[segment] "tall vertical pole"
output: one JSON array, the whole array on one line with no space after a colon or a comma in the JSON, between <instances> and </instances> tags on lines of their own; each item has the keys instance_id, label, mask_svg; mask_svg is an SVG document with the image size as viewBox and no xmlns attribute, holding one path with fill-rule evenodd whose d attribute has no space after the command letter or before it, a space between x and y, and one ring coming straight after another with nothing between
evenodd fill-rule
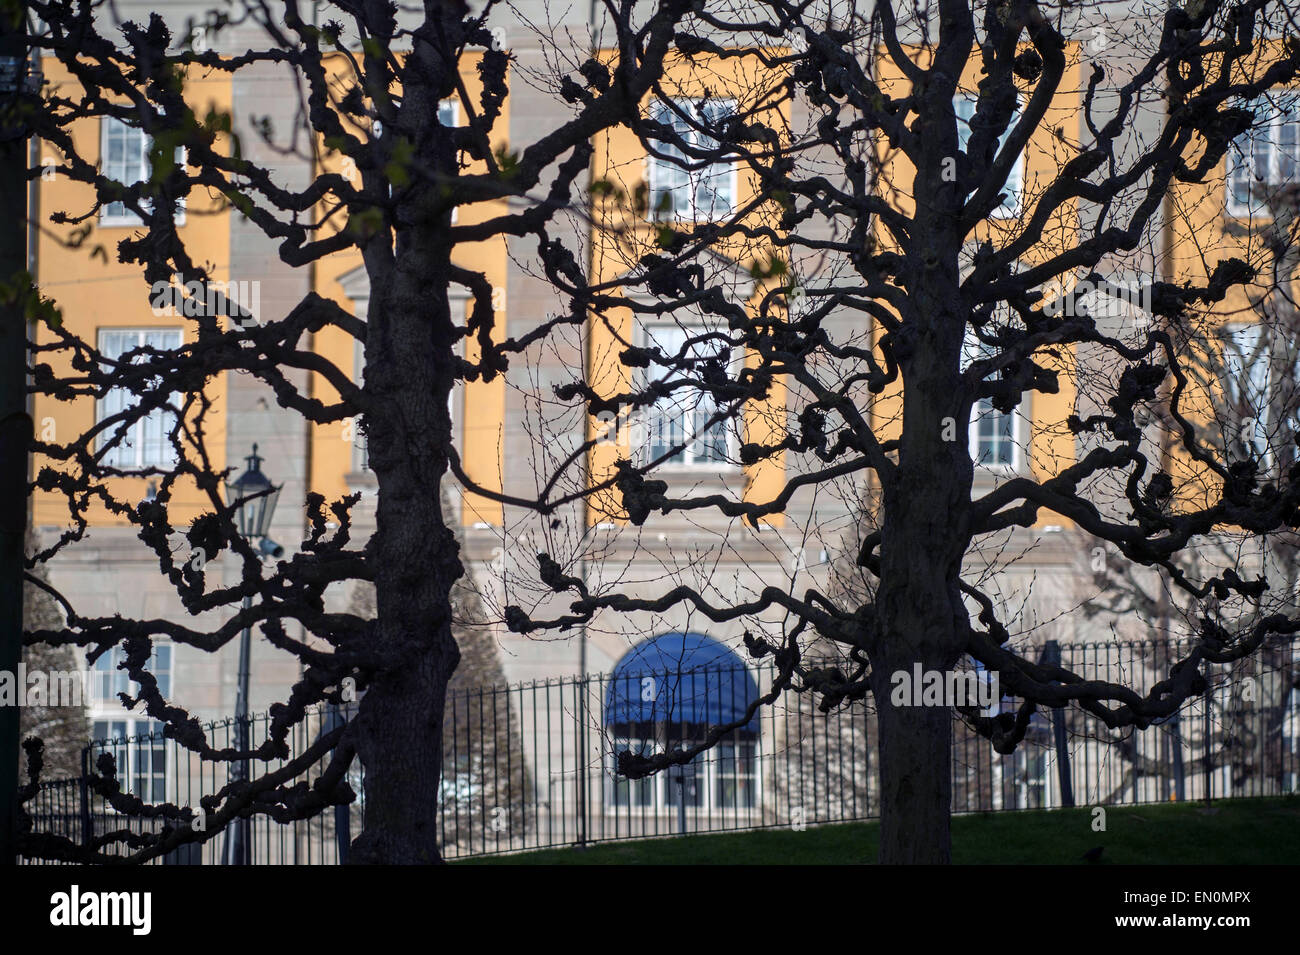
<instances>
[{"instance_id":1,"label":"tall vertical pole","mask_svg":"<svg viewBox=\"0 0 1300 955\"><path fill-rule=\"evenodd\" d=\"M1212 771L1213 767L1211 745L1211 706L1213 698L1213 689L1211 685L1207 685L1204 696L1203 722L1202 733L1202 749L1204 800L1208 805L1212 800Z\"/></svg>"},{"instance_id":2,"label":"tall vertical pole","mask_svg":"<svg viewBox=\"0 0 1300 955\"><path fill-rule=\"evenodd\" d=\"M1058 779L1063 807L1070 808L1075 805L1073 792L1070 759L1065 722L1065 711L1063 707L1055 707L1052 712L1052 721L1058 769ZM1047 640L1044 646L1043 660L1050 665L1061 666L1061 651L1059 643L1055 640Z\"/></svg>"},{"instance_id":3,"label":"tall vertical pole","mask_svg":"<svg viewBox=\"0 0 1300 955\"><path fill-rule=\"evenodd\" d=\"M585 622L580 625L579 640L579 669L575 687L578 691L578 739L576 743L577 755L577 846L585 849L588 835L587 824L589 812L587 803L588 785L586 766L589 745L587 725L588 720L587 705L589 682L587 675L587 627ZM580 579L586 584L586 562L584 557L579 564ZM583 540L588 529L584 528ZM584 522L586 509L584 505Z\"/></svg>"},{"instance_id":4,"label":"tall vertical pole","mask_svg":"<svg viewBox=\"0 0 1300 955\"><path fill-rule=\"evenodd\" d=\"M235 713L235 749L245 753L249 747L249 678L251 643L251 628L246 625L241 634L237 681L237 691ZM229 828L225 848L225 865L249 865L249 819L241 817L234 820ZM250 778L250 765L245 757L233 764L235 780L245 781ZM243 610L251 609L252 601L250 595L243 598Z\"/></svg>"},{"instance_id":5,"label":"tall vertical pole","mask_svg":"<svg viewBox=\"0 0 1300 955\"><path fill-rule=\"evenodd\" d=\"M27 330L20 276L27 268L26 150L25 124L16 109L26 73L25 3L13 3L0 9L0 184L0 281L12 288L13 294L0 297L0 670L16 676L21 656L22 638L22 582L27 511L28 451L33 423L27 408L26 381ZM19 707L0 705L0 864L14 865L17 860L16 832L19 773Z\"/></svg>"}]
</instances>

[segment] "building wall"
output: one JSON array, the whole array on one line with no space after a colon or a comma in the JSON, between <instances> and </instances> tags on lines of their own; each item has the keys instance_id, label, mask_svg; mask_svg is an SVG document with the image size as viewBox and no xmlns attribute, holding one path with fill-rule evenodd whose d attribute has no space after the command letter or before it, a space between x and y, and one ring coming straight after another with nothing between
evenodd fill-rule
<instances>
[{"instance_id":1,"label":"building wall","mask_svg":"<svg viewBox=\"0 0 1300 955\"><path fill-rule=\"evenodd\" d=\"M799 495L785 514L758 529L714 514L653 516L642 528L625 527L615 501L568 505L543 517L471 494L457 504L466 535L464 557L493 611L517 602L538 615L564 613L570 598L536 594L522 583L543 548L592 585L646 597L662 593L666 581L689 583L723 604L745 599L769 584L826 587L863 489L847 481L836 495ZM452 410L467 471L482 486L522 498L535 496L546 475L594 432L586 414L563 413L539 400L585 366L603 389L619 388L626 370L610 360L616 338L602 321L565 326L544 345L514 359L507 378L460 388ZM208 434L222 449L217 464L239 467L255 441L274 480L285 482L272 534L291 551L303 533L303 496L312 489L332 500L354 489L368 494L358 511L358 531L369 526L373 486L342 423L313 427L277 405L269 389L245 375L211 383L220 419ZM201 196L186 227L196 242L197 257L214 263L221 279L259 282L265 317L279 318L313 290L364 316L369 291L356 254L337 254L307 270L280 264L275 245L236 212L199 219ZM511 681L608 670L637 642L664 631L700 630L734 647L748 626L779 626L779 616L717 624L698 611L681 605L661 614L601 615L581 633L538 640L496 629L506 675ZM971 569L998 577L999 598L1012 610L1031 592L1041 627L1026 639L1037 641L1050 632L1068 640L1103 632L1058 614L1079 600L1075 587L1089 548L1062 518L1042 512L1036 526L1013 534L998 553L1025 556L1004 568L991 552L972 554ZM72 549L53 566L53 580L90 613L179 618L184 613L130 529L95 511L88 546ZM532 76L548 64L548 44L567 35L584 47L596 46L584 10L530 2L517 5L520 15L546 27L542 35L495 9L491 25L501 25L513 59L507 110L494 144L517 148L554 129L572 110ZM192 86L196 99L231 109L246 153L294 186L341 165L338 156L317 143L316 156L287 155L263 143L252 122L265 115L286 136L298 110L299 92L287 71L268 65L227 80L198 76ZM108 263L44 238L40 250L41 281L64 308L68 324L85 334L107 319L153 326L143 282L131 267ZM517 338L569 307L527 264L537 261L536 240L512 238L458 251L460 263L485 273L503 292L496 334ZM1060 469L1084 451L1062 427L1066 416L1089 405L1074 368L1091 360L1084 353L1063 357L1061 394L1031 398L1027 466L1040 479ZM178 650L174 680L176 697L204 717L224 716L234 708L234 647L214 656ZM806 464L786 457L753 468L676 474L673 487L720 491L745 500L762 500ZM578 214L559 218L553 231L592 265L593 279L609 280L627 272L628 256ZM633 135L621 134L599 140L593 169L621 179L629 192L644 175L643 151ZM257 640L254 656L254 710L280 697L297 675L297 664ZM777 387L766 407L749 410L745 426L750 441L778 434L802 399ZM1076 123L1087 57L1075 47L1069 77L1046 125ZM1036 133L1028 151L1028 183L1046 181L1063 154L1049 131ZM357 368L355 343L335 328L317 333L311 347L346 370ZM48 416L59 430L85 427L92 410L84 402L36 409L37 426ZM761 79L755 66L734 60L724 68L709 64L712 81L750 90ZM75 208L86 199L58 180L42 188L41 210ZM56 502L43 495L35 503L36 523L48 540L65 524ZM1070 208L1047 231L1068 242L1087 226L1086 213ZM873 406L874 421L897 421L898 395L886 393ZM1114 266L1144 275L1161 257L1153 244L1143 258ZM175 505L178 523L201 512L200 501L181 492ZM305 393L328 399L330 388L305 374L290 373ZM581 490L587 458L580 455L560 486ZM617 448L600 448L589 457L594 475L604 475ZM250 27L221 38L220 48L234 50L253 39ZM829 320L835 334L852 334L859 319L848 313ZM693 95L685 64L673 63L669 81ZM787 119L797 131L810 120L806 104L795 102ZM754 250L731 250L744 280ZM472 97L478 85L473 55L462 69ZM1133 142L1150 133L1159 117L1146 112ZM468 223L498 211L486 206L461 211ZM93 156L97 132L88 126L77 134ZM169 5L169 18L205 7L196 3ZM907 165L898 159L890 179L910 184ZM344 587L330 595L336 610L346 607L351 595ZM95 229L90 241L111 243L114 230ZM742 179L740 196L752 196L756 184ZM962 82L974 86L977 67L973 62ZM610 318L628 335L629 317ZM1191 241L1174 229L1179 249ZM127 13L149 8L127 2Z\"/></svg>"}]
</instances>

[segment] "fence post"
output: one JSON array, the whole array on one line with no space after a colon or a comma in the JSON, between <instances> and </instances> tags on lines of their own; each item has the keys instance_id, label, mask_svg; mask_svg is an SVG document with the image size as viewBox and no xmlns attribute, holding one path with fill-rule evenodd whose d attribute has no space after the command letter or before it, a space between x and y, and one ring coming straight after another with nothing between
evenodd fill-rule
<instances>
[{"instance_id":1,"label":"fence post","mask_svg":"<svg viewBox=\"0 0 1300 955\"><path fill-rule=\"evenodd\" d=\"M1185 771L1182 747L1183 743L1181 732L1181 710L1174 713L1172 721L1172 734L1173 756L1175 779L1175 796L1177 802L1184 802L1186 797L1184 775Z\"/></svg>"},{"instance_id":2,"label":"fence post","mask_svg":"<svg viewBox=\"0 0 1300 955\"><path fill-rule=\"evenodd\" d=\"M79 778L80 810L82 837L82 847L88 847L93 839L93 819L90 811L88 778L89 774L89 756L92 745L82 747L81 758L81 773Z\"/></svg>"},{"instance_id":3,"label":"fence post","mask_svg":"<svg viewBox=\"0 0 1300 955\"><path fill-rule=\"evenodd\" d=\"M586 761L588 754L586 705L589 686L588 676L584 672L575 683L575 687L579 689L578 712L579 729L577 745L578 829L578 848L584 848L587 840L587 794Z\"/></svg>"},{"instance_id":4,"label":"fence post","mask_svg":"<svg viewBox=\"0 0 1300 955\"><path fill-rule=\"evenodd\" d=\"M1204 797L1207 804L1212 800L1212 776L1210 731L1211 733L1211 716L1212 688L1207 678L1207 685L1204 698L1202 754L1204 785Z\"/></svg>"},{"instance_id":5,"label":"fence post","mask_svg":"<svg viewBox=\"0 0 1300 955\"><path fill-rule=\"evenodd\" d=\"M1073 808L1075 804L1073 794L1070 760L1066 737L1065 712L1063 707L1054 707L1052 713L1053 732L1058 764L1058 773L1063 807ZM1059 641L1049 640L1045 642L1041 661L1045 664L1059 667L1061 663L1061 651Z\"/></svg>"}]
</instances>

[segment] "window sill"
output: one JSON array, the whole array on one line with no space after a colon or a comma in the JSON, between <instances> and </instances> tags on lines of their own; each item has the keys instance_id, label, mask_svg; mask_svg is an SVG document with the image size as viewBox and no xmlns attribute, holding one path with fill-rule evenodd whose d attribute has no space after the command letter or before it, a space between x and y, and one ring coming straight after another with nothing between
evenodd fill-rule
<instances>
[{"instance_id":1,"label":"window sill","mask_svg":"<svg viewBox=\"0 0 1300 955\"><path fill-rule=\"evenodd\" d=\"M687 476L691 475L710 476L725 476L738 475L743 472L741 466L728 463L719 464L673 463L668 461L658 465L646 474L651 478L658 475L671 476Z\"/></svg>"},{"instance_id":2,"label":"window sill","mask_svg":"<svg viewBox=\"0 0 1300 955\"><path fill-rule=\"evenodd\" d=\"M1258 209L1240 209L1234 210L1226 207L1224 211L1224 217L1229 226L1239 229L1246 229L1258 224L1268 224L1273 222L1274 217L1266 207Z\"/></svg>"},{"instance_id":3,"label":"window sill","mask_svg":"<svg viewBox=\"0 0 1300 955\"><path fill-rule=\"evenodd\" d=\"M726 221L735 214L735 209L728 209L722 211L719 215L710 217L701 217L697 215L675 214L671 217L658 218L653 216L646 219L648 223L655 226L671 226L676 225L697 227Z\"/></svg>"},{"instance_id":4,"label":"window sill","mask_svg":"<svg viewBox=\"0 0 1300 955\"><path fill-rule=\"evenodd\" d=\"M973 493L983 493L1009 481L1028 476L1022 467L1002 466L985 466L975 465L972 487Z\"/></svg>"},{"instance_id":5,"label":"window sill","mask_svg":"<svg viewBox=\"0 0 1300 955\"><path fill-rule=\"evenodd\" d=\"M377 489L377 478L374 472L368 469L349 471L344 475L344 479L349 488L366 491Z\"/></svg>"},{"instance_id":6,"label":"window sill","mask_svg":"<svg viewBox=\"0 0 1300 955\"><path fill-rule=\"evenodd\" d=\"M100 216L97 227L102 229L119 228L142 228L145 224L143 220L133 214L128 216ZM182 214L175 218L175 227L180 228L186 225L186 216Z\"/></svg>"}]
</instances>

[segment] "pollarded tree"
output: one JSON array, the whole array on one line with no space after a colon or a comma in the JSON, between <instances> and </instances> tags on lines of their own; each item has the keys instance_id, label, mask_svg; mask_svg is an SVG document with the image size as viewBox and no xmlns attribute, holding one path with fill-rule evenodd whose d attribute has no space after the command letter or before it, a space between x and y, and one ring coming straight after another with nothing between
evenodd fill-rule
<instances>
[{"instance_id":1,"label":"pollarded tree","mask_svg":"<svg viewBox=\"0 0 1300 955\"><path fill-rule=\"evenodd\" d=\"M365 768L364 824L351 857L364 862L438 862L437 815L445 695L460 654L453 633L453 594L463 571L456 537L441 513L441 491L458 471L447 398L457 383L502 375L518 353L586 316L562 313L515 340L504 335L488 275L462 264L455 250L508 237L535 242L540 256L562 271L576 251L552 220L572 203L597 133L634 120L690 4L671 0L641 11L634 29L624 8L611 6L606 35L616 54L597 62L584 42L559 51L573 73L555 81L572 105L566 118L531 143L504 143L504 106L518 77L488 24L496 6L430 1L407 11L383 0L303 5L248 0L183 27L154 12L146 22L115 23L112 3L29 2L40 32L29 39L50 80L25 108L26 127L58 160L27 173L81 184L87 203L42 223L66 242L85 242L93 218L109 205L141 223L115 250L119 261L140 267L142 307L158 303L144 291L186 277L173 302L188 326L183 342L149 340L111 356L73 332L36 288L28 298L44 324L30 364L34 392L62 401L129 395L83 432L34 442L40 465L33 487L66 501L69 530L28 562L35 568L84 538L92 505L137 528L188 611L214 623L84 615L74 594L58 596L67 625L28 632L27 642L87 647L92 660L120 645L138 705L188 751L219 763L246 759L250 754L213 747L190 712L163 697L147 665L155 638L214 653L251 624L273 647L302 661L302 677L273 709L269 737L252 745L252 760L288 759L282 768L235 779L204 803L207 839L241 814L262 813L285 822L353 798L345 780L354 758ZM290 556L270 567L240 531L214 462L213 389L234 373L265 382L280 405L319 426L360 419L377 485L377 530L367 542L348 532L354 497L333 501L308 493L308 535ZM247 302L213 291L219 277L191 246L195 230L178 230L178 212L187 199L191 218L233 209L276 243L284 265L304 269L340 251L360 254L371 290L366 320L312 291L282 314L251 314ZM229 114L198 101L196 79L279 69L300 92L301 110L294 129L259 128L268 149L322 157L316 174L295 185L242 154ZM94 785L120 811L164 820L162 832L127 845L129 859L143 861L200 837L188 824L198 807L148 806L121 792L104 761ZM78 129L100 120L143 131L151 146L140 181L123 181L82 153ZM351 679L361 697L356 717L289 758L288 735L312 704L342 701ZM169 422L161 438L174 463L134 469L117 452L150 416ZM365 345L362 383L309 346L309 335L336 330ZM354 580L374 582L376 617L326 611L325 589ZM99 859L123 849L113 833L82 850L54 837L32 838L28 854ZM189 488L206 509L189 527L177 527L168 509ZM210 571L218 554L237 565L233 584L215 584ZM452 285L469 289L468 322L452 309ZM261 39L241 50L222 40L235 28ZM456 99L463 121L445 126L438 104ZM121 478L152 478L157 493L138 501L141 482ZM307 391L295 383L303 373L316 383Z\"/></svg>"},{"instance_id":2,"label":"pollarded tree","mask_svg":"<svg viewBox=\"0 0 1300 955\"><path fill-rule=\"evenodd\" d=\"M443 820L441 848L445 854L452 847L466 854L499 832L522 833L530 823L525 803L533 786L529 767L522 758L519 715L512 703L494 634L489 630L479 588L468 567L464 575L453 586L451 596L452 629L461 657L449 683L442 732L442 783L438 798ZM375 618L374 585L361 580L356 583L347 611L367 620ZM458 546L464 547L464 538L449 501L444 494L443 519L456 534Z\"/></svg>"},{"instance_id":3,"label":"pollarded tree","mask_svg":"<svg viewBox=\"0 0 1300 955\"><path fill-rule=\"evenodd\" d=\"M1242 194L1229 197L1240 203L1244 248L1257 273L1237 307L1217 310L1177 329L1187 376L1203 397L1205 426L1198 435L1221 459L1252 470L1260 484L1283 485L1296 464L1300 442L1300 313L1293 298L1300 252L1297 236L1300 194L1295 183L1276 177L1276 166L1300 159L1278 129L1291 121L1294 94L1284 93L1258 102L1255 122L1228 154L1233 173L1225 186ZM1162 637L1183 638L1196 632L1201 614L1238 631L1269 615L1300 616L1300 536L1292 527L1257 536L1227 527L1176 556L1175 562L1181 574L1197 581L1229 569L1248 567L1267 578L1270 587L1261 593L1224 595L1205 602L1184 588L1172 587L1166 577L1123 561L1095 561L1096 594L1088 603L1088 611L1154 622ZM1210 695L1214 733L1223 739L1223 752L1203 757L1230 768L1229 784L1234 792L1281 791L1286 784L1285 723L1300 677L1292 642L1284 640L1263 645L1253 657L1234 663L1221 691ZM1137 767L1150 775L1169 771L1169 766L1152 764ZM1207 257L1215 251L1210 241L1196 253ZM1202 771L1200 763L1184 767L1189 774Z\"/></svg>"},{"instance_id":4,"label":"pollarded tree","mask_svg":"<svg viewBox=\"0 0 1300 955\"><path fill-rule=\"evenodd\" d=\"M1266 0L1118 10L1113 5L941 0L928 16L892 5L772 3L707 5L676 45L691 58L758 56L777 77L752 106L645 118L636 129L648 149L696 172L730 161L761 184L758 197L723 217L673 216L625 253L644 279L644 294L633 302L592 282L584 300L613 326L620 309L649 316L690 303L709 320L670 348L626 346L620 363L652 371L614 394L575 383L561 397L581 396L594 415L616 408L653 409L671 396L707 396L710 413L695 417L690 441L786 386L790 413L757 430L747 418L737 457L746 465L781 461L783 480L761 494L692 493L621 457L615 464L618 515L636 525L662 515L713 512L755 525L803 507L809 536L819 529L810 497L839 487L876 496L879 512L855 559L871 582L869 599L848 601L807 582L772 581L738 602L714 588L683 586L636 598L555 572L552 587L578 594L568 615L511 609L507 619L519 631L571 626L607 611L661 613L680 606L715 621L746 621L750 652L775 656L779 677L763 703L792 683L810 684L831 706L873 695L879 719L883 862L949 861L951 707L895 705L894 674L951 671L969 658L996 673L1015 710L991 718L964 706L964 718L1002 754L1015 750L1038 707L1073 706L1110 727L1147 728L1206 690L1205 666L1249 658L1272 636L1300 630L1295 616L1273 611L1237 624L1203 617L1193 647L1144 693L1107 674L1079 674L1043 661L1014 640L1001 608L967 570L970 558L1001 535L1047 523L1109 546L1135 565L1160 569L1192 597L1257 596L1270 584L1268 569L1226 566L1197 579L1180 571L1179 556L1225 528L1258 538L1300 524L1300 472L1293 466L1269 480L1206 440L1214 421L1198 413L1185 332L1253 277L1253 268L1237 255L1192 264L1160 245L1171 195L1213 181L1232 142L1252 124L1257 95L1293 83L1300 60L1289 3ZM754 308L743 307L703 252L762 238L772 255L754 262ZM726 724L680 752L620 756L622 771L637 777L690 758L736 726ZM800 650L812 635L843 645L846 667L804 669ZM1138 292L1122 305L1083 294L1083 283ZM1172 450L1159 454L1162 421Z\"/></svg>"}]
</instances>

